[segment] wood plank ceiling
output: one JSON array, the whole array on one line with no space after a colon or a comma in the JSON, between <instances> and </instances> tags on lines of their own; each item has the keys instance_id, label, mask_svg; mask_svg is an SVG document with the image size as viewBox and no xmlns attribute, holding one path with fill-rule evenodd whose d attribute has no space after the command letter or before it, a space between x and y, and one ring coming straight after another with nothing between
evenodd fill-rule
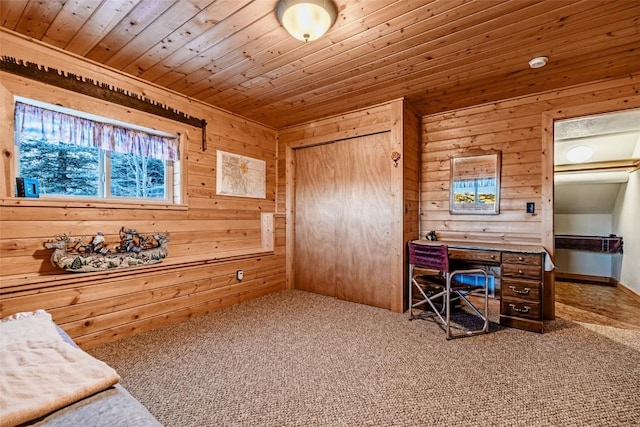
<instances>
[{"instance_id":1,"label":"wood plank ceiling","mask_svg":"<svg viewBox=\"0 0 640 427\"><path fill-rule=\"evenodd\" d=\"M0 24L4 27L170 89L277 128L406 96L421 115L497 100L640 71L640 0L334 0L340 12L336 23L322 39L306 43L295 40L279 25L274 11L278 0L0 0ZM548 66L535 70L528 68L528 61L535 56L549 56Z\"/></svg>"}]
</instances>

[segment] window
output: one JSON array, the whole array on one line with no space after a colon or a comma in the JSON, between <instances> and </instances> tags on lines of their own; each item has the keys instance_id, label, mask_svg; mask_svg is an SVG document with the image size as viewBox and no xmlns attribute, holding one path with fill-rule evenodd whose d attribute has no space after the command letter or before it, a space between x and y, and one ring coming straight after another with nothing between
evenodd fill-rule
<instances>
[{"instance_id":1,"label":"window","mask_svg":"<svg viewBox=\"0 0 640 427\"><path fill-rule=\"evenodd\" d=\"M34 104L17 101L15 108L15 140L18 176L38 179L41 196L150 200L179 203L179 192L174 186L179 183L179 139L177 135L161 134L154 130L142 128L79 112L41 103Z\"/></svg>"}]
</instances>

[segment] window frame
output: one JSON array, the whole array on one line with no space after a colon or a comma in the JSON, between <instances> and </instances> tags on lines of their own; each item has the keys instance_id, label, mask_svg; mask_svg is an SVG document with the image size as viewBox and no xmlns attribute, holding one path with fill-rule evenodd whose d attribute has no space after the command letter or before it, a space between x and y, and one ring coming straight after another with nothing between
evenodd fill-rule
<instances>
[{"instance_id":1,"label":"window frame","mask_svg":"<svg viewBox=\"0 0 640 427\"><path fill-rule=\"evenodd\" d=\"M160 159L164 162L165 187L165 198L124 197L111 195L110 182L110 172L111 162L109 151L100 149L99 162L100 173L99 182L99 197L69 195L42 195L37 199L30 199L28 205L39 205L51 203L55 205L62 203L66 206L78 204L82 206L113 207L126 207L132 205L143 208L147 206L154 208L160 207L181 209L185 207L186 191L181 182L186 182L181 174L184 169L181 164L186 158L184 151L185 144L182 132L177 131L171 132L160 130L119 119L88 113L82 110L18 95L14 95L13 104L14 110L16 102L33 105L38 107L76 116L89 120L103 123L107 123L129 129L142 131L154 135L178 138L180 157L177 161ZM14 137L12 143L14 159L11 188L13 191L8 195L10 199L16 199L25 202L29 199L15 196L15 178L19 176L20 164L19 146L16 142L15 122L11 121ZM140 115L127 111L127 118Z\"/></svg>"}]
</instances>

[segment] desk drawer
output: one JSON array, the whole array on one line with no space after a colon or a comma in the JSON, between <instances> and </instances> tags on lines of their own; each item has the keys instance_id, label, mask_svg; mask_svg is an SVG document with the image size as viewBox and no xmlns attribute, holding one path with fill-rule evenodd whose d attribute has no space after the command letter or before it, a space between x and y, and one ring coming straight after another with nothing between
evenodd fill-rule
<instances>
[{"instance_id":1,"label":"desk drawer","mask_svg":"<svg viewBox=\"0 0 640 427\"><path fill-rule=\"evenodd\" d=\"M461 249L449 249L448 251L450 260L454 260L475 261L481 262L494 263L499 264L501 261L501 252L497 251L469 250Z\"/></svg>"},{"instance_id":2,"label":"desk drawer","mask_svg":"<svg viewBox=\"0 0 640 427\"><path fill-rule=\"evenodd\" d=\"M503 298L501 301L501 315L539 320L540 318L540 302L528 301L515 299Z\"/></svg>"},{"instance_id":3,"label":"desk drawer","mask_svg":"<svg viewBox=\"0 0 640 427\"><path fill-rule=\"evenodd\" d=\"M502 277L511 277L524 279L541 280L542 276L541 267L539 266L533 266L518 264L510 264L502 263Z\"/></svg>"},{"instance_id":4,"label":"desk drawer","mask_svg":"<svg viewBox=\"0 0 640 427\"><path fill-rule=\"evenodd\" d=\"M516 264L520 264L532 266L541 266L542 258L540 254L511 253L504 253L502 259L503 263Z\"/></svg>"},{"instance_id":5,"label":"desk drawer","mask_svg":"<svg viewBox=\"0 0 640 427\"><path fill-rule=\"evenodd\" d=\"M502 298L516 298L529 301L540 302L540 292L541 282L509 279L502 279L501 291Z\"/></svg>"}]
</instances>

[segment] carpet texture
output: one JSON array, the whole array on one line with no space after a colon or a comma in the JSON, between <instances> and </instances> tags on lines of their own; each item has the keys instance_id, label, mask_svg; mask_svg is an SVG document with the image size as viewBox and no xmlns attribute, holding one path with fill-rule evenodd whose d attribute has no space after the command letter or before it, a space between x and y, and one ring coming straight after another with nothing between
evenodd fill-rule
<instances>
[{"instance_id":1,"label":"carpet texture","mask_svg":"<svg viewBox=\"0 0 640 427\"><path fill-rule=\"evenodd\" d=\"M562 319L546 323L547 333L539 334L501 327L492 322L490 334L447 341L442 330L430 320L409 321L407 315L300 291L283 291L230 307L191 320L96 348L89 353L113 366L122 378L122 384L166 426L533 426L637 426L640 419L640 332L625 331L618 340L607 337L616 334L616 328L593 330Z\"/></svg>"}]
</instances>

